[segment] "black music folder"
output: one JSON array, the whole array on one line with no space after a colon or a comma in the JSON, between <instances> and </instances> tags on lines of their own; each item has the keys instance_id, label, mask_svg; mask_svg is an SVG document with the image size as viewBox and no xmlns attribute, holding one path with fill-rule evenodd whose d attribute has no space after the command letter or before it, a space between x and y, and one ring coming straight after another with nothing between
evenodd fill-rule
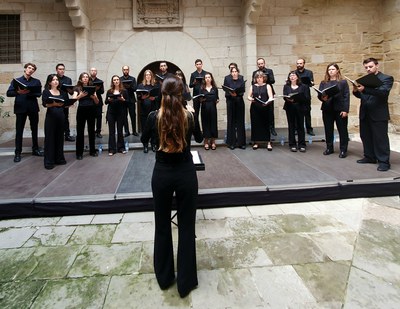
<instances>
[{"instance_id":1,"label":"black music folder","mask_svg":"<svg viewBox=\"0 0 400 309\"><path fill-rule=\"evenodd\" d=\"M22 90L28 90L31 92L29 93L37 94L41 94L41 87L40 85L36 86L30 86L23 83L15 78L13 80L13 86L16 91L19 89Z\"/></svg>"},{"instance_id":2,"label":"black music folder","mask_svg":"<svg viewBox=\"0 0 400 309\"><path fill-rule=\"evenodd\" d=\"M83 91L88 93L88 96L90 96L94 94L96 89L96 87L94 86L82 86L82 89Z\"/></svg>"},{"instance_id":3,"label":"black music folder","mask_svg":"<svg viewBox=\"0 0 400 309\"><path fill-rule=\"evenodd\" d=\"M335 85L328 87L322 90L317 89L319 88L313 87L314 91L315 89L320 95L325 96L332 97L341 91L336 83Z\"/></svg>"}]
</instances>

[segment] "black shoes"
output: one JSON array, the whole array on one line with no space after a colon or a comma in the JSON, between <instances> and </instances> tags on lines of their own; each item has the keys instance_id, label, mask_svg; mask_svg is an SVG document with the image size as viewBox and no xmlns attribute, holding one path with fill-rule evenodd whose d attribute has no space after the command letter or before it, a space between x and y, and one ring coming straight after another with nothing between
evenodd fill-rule
<instances>
[{"instance_id":1,"label":"black shoes","mask_svg":"<svg viewBox=\"0 0 400 309\"><path fill-rule=\"evenodd\" d=\"M82 160L83 158L83 156L81 155L77 155L76 158L78 160Z\"/></svg>"},{"instance_id":2,"label":"black shoes","mask_svg":"<svg viewBox=\"0 0 400 309\"><path fill-rule=\"evenodd\" d=\"M54 168L54 165L45 165L45 169L50 170Z\"/></svg>"},{"instance_id":3,"label":"black shoes","mask_svg":"<svg viewBox=\"0 0 400 309\"><path fill-rule=\"evenodd\" d=\"M96 133L96 137L98 138L102 138L103 137L101 133Z\"/></svg>"},{"instance_id":4,"label":"black shoes","mask_svg":"<svg viewBox=\"0 0 400 309\"><path fill-rule=\"evenodd\" d=\"M379 163L379 165L377 169L379 171L388 171L390 168L390 164L383 163Z\"/></svg>"},{"instance_id":5,"label":"black shoes","mask_svg":"<svg viewBox=\"0 0 400 309\"><path fill-rule=\"evenodd\" d=\"M59 160L61 161L56 161L55 164L58 165L66 165L67 163L67 161L65 160Z\"/></svg>"},{"instance_id":6,"label":"black shoes","mask_svg":"<svg viewBox=\"0 0 400 309\"><path fill-rule=\"evenodd\" d=\"M347 153L345 151L341 151L339 155L339 158L346 158L347 157Z\"/></svg>"},{"instance_id":7,"label":"black shoes","mask_svg":"<svg viewBox=\"0 0 400 309\"><path fill-rule=\"evenodd\" d=\"M42 151L38 149L34 149L33 151L32 149L32 155L35 156L41 157L43 156L43 152Z\"/></svg>"},{"instance_id":8,"label":"black shoes","mask_svg":"<svg viewBox=\"0 0 400 309\"><path fill-rule=\"evenodd\" d=\"M365 157L356 161L358 162L356 163L363 164L375 164L376 162L377 161L372 159Z\"/></svg>"},{"instance_id":9,"label":"black shoes","mask_svg":"<svg viewBox=\"0 0 400 309\"><path fill-rule=\"evenodd\" d=\"M277 132L276 132L275 128L271 128L270 131L273 136L277 136Z\"/></svg>"},{"instance_id":10,"label":"black shoes","mask_svg":"<svg viewBox=\"0 0 400 309\"><path fill-rule=\"evenodd\" d=\"M98 152L96 151L92 153L90 153L90 156L94 157L98 157Z\"/></svg>"},{"instance_id":11,"label":"black shoes","mask_svg":"<svg viewBox=\"0 0 400 309\"><path fill-rule=\"evenodd\" d=\"M157 148L156 149L156 145L152 144L154 145L151 145L151 148L153 152L156 152Z\"/></svg>"},{"instance_id":12,"label":"black shoes","mask_svg":"<svg viewBox=\"0 0 400 309\"><path fill-rule=\"evenodd\" d=\"M228 147L229 149L234 150L235 148L235 146L233 145L229 145Z\"/></svg>"},{"instance_id":13,"label":"black shoes","mask_svg":"<svg viewBox=\"0 0 400 309\"><path fill-rule=\"evenodd\" d=\"M14 162L17 163L21 161L21 154L20 153L16 153L14 157Z\"/></svg>"},{"instance_id":14,"label":"black shoes","mask_svg":"<svg viewBox=\"0 0 400 309\"><path fill-rule=\"evenodd\" d=\"M134 137L135 136L139 136L140 135L136 132L133 132Z\"/></svg>"},{"instance_id":15,"label":"black shoes","mask_svg":"<svg viewBox=\"0 0 400 309\"><path fill-rule=\"evenodd\" d=\"M127 137L131 135L130 132L128 132L124 134L124 137Z\"/></svg>"},{"instance_id":16,"label":"black shoes","mask_svg":"<svg viewBox=\"0 0 400 309\"><path fill-rule=\"evenodd\" d=\"M76 141L74 140L76 139L72 136L68 135L69 136L65 136L65 141L72 142Z\"/></svg>"},{"instance_id":17,"label":"black shoes","mask_svg":"<svg viewBox=\"0 0 400 309\"><path fill-rule=\"evenodd\" d=\"M313 129L308 129L307 132L307 134L311 136L315 136L315 132L314 134Z\"/></svg>"},{"instance_id":18,"label":"black shoes","mask_svg":"<svg viewBox=\"0 0 400 309\"><path fill-rule=\"evenodd\" d=\"M334 150L332 149L326 149L323 153L323 155L329 155L334 153Z\"/></svg>"},{"instance_id":19,"label":"black shoes","mask_svg":"<svg viewBox=\"0 0 400 309\"><path fill-rule=\"evenodd\" d=\"M146 146L148 145L144 146L143 151L144 153L148 153L148 146Z\"/></svg>"}]
</instances>

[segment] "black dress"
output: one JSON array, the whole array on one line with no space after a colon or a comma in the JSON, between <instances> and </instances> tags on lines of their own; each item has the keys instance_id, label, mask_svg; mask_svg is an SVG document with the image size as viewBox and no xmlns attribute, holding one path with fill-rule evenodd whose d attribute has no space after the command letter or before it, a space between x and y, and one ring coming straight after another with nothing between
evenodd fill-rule
<instances>
[{"instance_id":1,"label":"black dress","mask_svg":"<svg viewBox=\"0 0 400 309\"><path fill-rule=\"evenodd\" d=\"M264 141L268 142L271 140L270 135L270 128L271 126L269 114L272 107L271 104L265 105L255 100L251 104L250 108L251 128L251 139L253 142ZM267 84L259 86L255 83L252 87L253 98L259 97L264 102L269 99L267 88Z\"/></svg>"},{"instance_id":2,"label":"black dress","mask_svg":"<svg viewBox=\"0 0 400 309\"><path fill-rule=\"evenodd\" d=\"M42 97L43 106L47 108L44 127L45 134L44 149L44 165L50 167L56 164L65 164L66 162L64 155L64 126L65 116L64 112L65 106L57 107L47 107L46 104L49 98L50 97L54 97L59 98L65 101L68 101L68 96L66 92L60 90L60 95L52 95L49 89L45 89L43 92Z\"/></svg>"},{"instance_id":3,"label":"black dress","mask_svg":"<svg viewBox=\"0 0 400 309\"><path fill-rule=\"evenodd\" d=\"M205 95L204 100L202 97L201 110L201 119L203 134L203 138L218 138L217 115L217 109L216 104L219 99L218 92L217 88L213 87L209 92L207 89L201 89L201 93Z\"/></svg>"}]
</instances>

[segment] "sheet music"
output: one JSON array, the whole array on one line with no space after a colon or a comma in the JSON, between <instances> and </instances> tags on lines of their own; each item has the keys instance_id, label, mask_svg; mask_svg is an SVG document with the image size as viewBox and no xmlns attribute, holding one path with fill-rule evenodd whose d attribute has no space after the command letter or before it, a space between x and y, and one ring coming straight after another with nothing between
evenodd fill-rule
<instances>
[{"instance_id":1,"label":"sheet music","mask_svg":"<svg viewBox=\"0 0 400 309\"><path fill-rule=\"evenodd\" d=\"M200 164L202 163L199 155L198 151L192 150L191 152L193 159L193 163L196 164Z\"/></svg>"}]
</instances>

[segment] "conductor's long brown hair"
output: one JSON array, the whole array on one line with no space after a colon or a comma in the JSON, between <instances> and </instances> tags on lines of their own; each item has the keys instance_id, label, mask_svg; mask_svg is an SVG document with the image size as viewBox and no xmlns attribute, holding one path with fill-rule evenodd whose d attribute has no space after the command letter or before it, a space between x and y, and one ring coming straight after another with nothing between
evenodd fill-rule
<instances>
[{"instance_id":1,"label":"conductor's long brown hair","mask_svg":"<svg viewBox=\"0 0 400 309\"><path fill-rule=\"evenodd\" d=\"M183 152L184 148L187 146L185 137L188 129L188 120L186 112L183 106L184 99L182 95L183 91L183 83L177 76L172 76L165 79L162 84L161 91L162 95L161 106L158 115L158 123L159 141L160 143L159 150L169 153L174 153Z\"/></svg>"}]
</instances>

